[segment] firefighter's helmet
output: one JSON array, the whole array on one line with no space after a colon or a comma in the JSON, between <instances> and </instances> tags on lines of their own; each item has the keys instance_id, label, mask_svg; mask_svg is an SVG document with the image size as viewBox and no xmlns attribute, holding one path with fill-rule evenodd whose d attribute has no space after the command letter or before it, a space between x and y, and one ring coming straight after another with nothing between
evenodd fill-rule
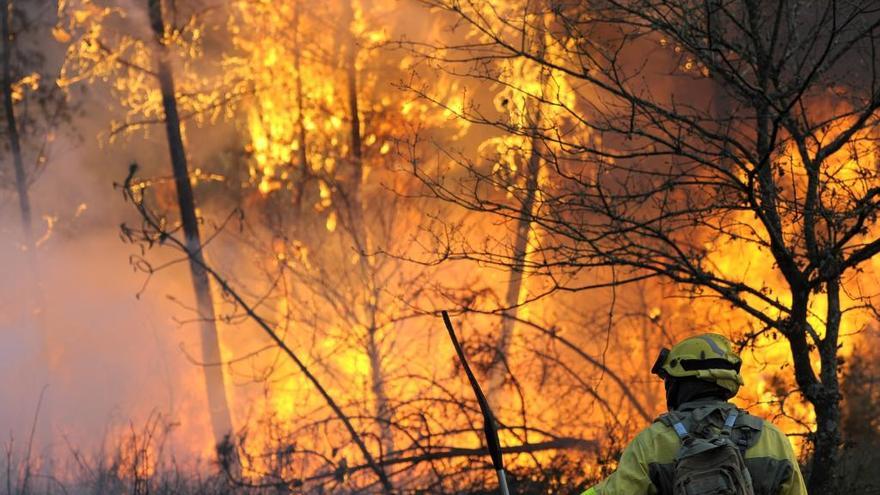
<instances>
[{"instance_id":1,"label":"firefighter's helmet","mask_svg":"<svg viewBox=\"0 0 880 495\"><path fill-rule=\"evenodd\" d=\"M731 342L721 334L707 333L690 337L676 344L670 349L662 349L651 371L655 374L665 379L671 377L693 377L714 383L730 391L735 395L743 382L740 372L742 360L734 351Z\"/></svg>"}]
</instances>

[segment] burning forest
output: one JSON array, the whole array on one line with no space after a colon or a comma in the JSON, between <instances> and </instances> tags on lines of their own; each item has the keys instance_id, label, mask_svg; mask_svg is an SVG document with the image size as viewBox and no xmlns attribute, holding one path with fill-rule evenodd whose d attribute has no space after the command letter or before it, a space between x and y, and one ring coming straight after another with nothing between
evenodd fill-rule
<instances>
[{"instance_id":1,"label":"burning forest","mask_svg":"<svg viewBox=\"0 0 880 495\"><path fill-rule=\"evenodd\" d=\"M880 436L879 286L880 254L880 8L871 0L596 0L0 0L2 121L0 131L0 494L474 494L499 493L498 454L502 454L509 494L580 494L616 470L629 443L668 409L669 393L657 354L694 334L719 334L729 339L737 356L734 405L784 432L810 493L879 493ZM486 397L478 401L466 367Z\"/></svg>"}]
</instances>

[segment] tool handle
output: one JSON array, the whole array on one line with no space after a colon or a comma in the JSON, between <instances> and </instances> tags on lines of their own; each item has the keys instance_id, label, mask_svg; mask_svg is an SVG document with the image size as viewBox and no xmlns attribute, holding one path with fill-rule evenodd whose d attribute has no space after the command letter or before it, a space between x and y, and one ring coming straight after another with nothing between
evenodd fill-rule
<instances>
[{"instance_id":1,"label":"tool handle","mask_svg":"<svg viewBox=\"0 0 880 495\"><path fill-rule=\"evenodd\" d=\"M448 332L459 359L462 364L466 374L472 387L480 408L484 417L484 430L487 446L494 468L498 473L502 486L502 493L507 494L506 480L504 475L504 471L502 453L494 417L485 396L482 391L467 361L463 351L454 331L448 312L444 310L441 313Z\"/></svg>"},{"instance_id":2,"label":"tool handle","mask_svg":"<svg viewBox=\"0 0 880 495\"><path fill-rule=\"evenodd\" d=\"M502 495L510 495L510 492L507 483L505 472L503 469L497 471L498 481L499 479L499 485L500 491Z\"/></svg>"}]
</instances>

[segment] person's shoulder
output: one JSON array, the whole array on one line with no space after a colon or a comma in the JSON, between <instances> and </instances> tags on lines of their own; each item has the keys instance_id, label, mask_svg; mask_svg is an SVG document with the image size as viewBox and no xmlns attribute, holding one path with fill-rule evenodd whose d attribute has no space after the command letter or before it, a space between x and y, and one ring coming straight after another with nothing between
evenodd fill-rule
<instances>
[{"instance_id":1,"label":"person's shoulder","mask_svg":"<svg viewBox=\"0 0 880 495\"><path fill-rule=\"evenodd\" d=\"M761 431L756 443L749 449L748 456L757 455L761 455L779 458L787 458L791 456L791 444L787 435L777 426L772 421L752 415L751 416L760 420L761 427Z\"/></svg>"},{"instance_id":2,"label":"person's shoulder","mask_svg":"<svg viewBox=\"0 0 880 495\"><path fill-rule=\"evenodd\" d=\"M647 463L660 462L671 462L674 458L680 445L680 441L673 429L659 420L655 420L652 424L643 429L635 436L630 445L630 448L636 456Z\"/></svg>"},{"instance_id":3,"label":"person's shoulder","mask_svg":"<svg viewBox=\"0 0 880 495\"><path fill-rule=\"evenodd\" d=\"M783 431L771 421L764 418L760 418L763 422L763 427L764 431L766 431L770 434L782 438L788 438Z\"/></svg>"},{"instance_id":4,"label":"person's shoulder","mask_svg":"<svg viewBox=\"0 0 880 495\"><path fill-rule=\"evenodd\" d=\"M756 422L761 425L762 436L775 441L783 441L788 442L788 437L782 430L771 421L762 417L749 414L750 418L755 418Z\"/></svg>"},{"instance_id":5,"label":"person's shoulder","mask_svg":"<svg viewBox=\"0 0 880 495\"><path fill-rule=\"evenodd\" d=\"M650 425L642 430L636 437L642 436L645 439L650 439L672 435L677 438L677 436L671 426L667 424L665 419L666 415L662 415L654 420Z\"/></svg>"}]
</instances>

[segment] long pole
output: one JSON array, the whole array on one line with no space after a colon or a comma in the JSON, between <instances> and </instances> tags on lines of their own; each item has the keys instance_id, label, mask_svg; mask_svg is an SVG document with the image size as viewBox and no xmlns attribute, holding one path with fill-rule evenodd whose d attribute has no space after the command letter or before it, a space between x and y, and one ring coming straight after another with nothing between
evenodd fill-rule
<instances>
[{"instance_id":1,"label":"long pole","mask_svg":"<svg viewBox=\"0 0 880 495\"><path fill-rule=\"evenodd\" d=\"M502 452L498 436L497 429L493 414L477 380L470 367L454 331L448 312L444 310L441 313L447 330L459 359L462 364L475 395L484 418L484 423L483 427L487 446L493 465L498 477L500 493L504 495L510 495L503 464Z\"/></svg>"}]
</instances>

